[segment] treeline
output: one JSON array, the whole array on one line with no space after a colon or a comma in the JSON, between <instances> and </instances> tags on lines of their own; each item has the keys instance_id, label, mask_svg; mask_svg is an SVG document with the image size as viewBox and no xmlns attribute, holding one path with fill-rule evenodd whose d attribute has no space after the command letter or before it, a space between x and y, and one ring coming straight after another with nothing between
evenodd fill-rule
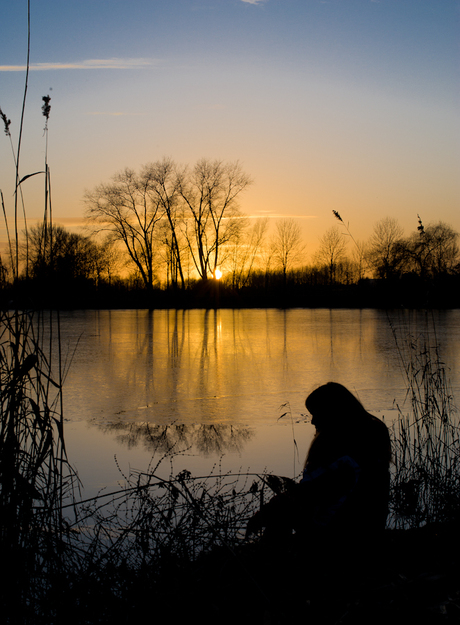
<instances>
[{"instance_id":1,"label":"treeline","mask_svg":"<svg viewBox=\"0 0 460 625\"><path fill-rule=\"evenodd\" d=\"M308 264L300 226L292 219L278 219L270 230L268 219L251 220L240 211L236 200L251 182L238 163L201 160L192 168L180 167L168 158L143 167L139 173L127 169L85 195L88 235L77 234L46 220L25 232L19 251L21 274L13 281L4 257L0 265L0 280L4 302L20 296L25 305L45 307L162 307L327 306L364 307L368 306L455 307L459 305L460 255L457 232L443 222L424 225L419 217L415 231L406 237L397 220L387 217L377 222L368 241L357 241L338 213L334 211L336 225L328 229L319 241L317 250Z\"/></svg>"}]
</instances>

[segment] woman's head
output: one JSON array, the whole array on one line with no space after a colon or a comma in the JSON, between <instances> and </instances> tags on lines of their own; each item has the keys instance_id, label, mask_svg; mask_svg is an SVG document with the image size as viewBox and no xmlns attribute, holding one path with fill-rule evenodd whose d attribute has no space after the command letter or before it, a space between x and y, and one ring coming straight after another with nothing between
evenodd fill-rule
<instances>
[{"instance_id":1,"label":"woman's head","mask_svg":"<svg viewBox=\"0 0 460 625\"><path fill-rule=\"evenodd\" d=\"M312 423L318 431L331 428L336 429L340 429L351 426L354 421L356 423L368 414L358 399L345 387L339 383L329 382L314 390L307 398L305 403L307 409L312 416Z\"/></svg>"}]
</instances>

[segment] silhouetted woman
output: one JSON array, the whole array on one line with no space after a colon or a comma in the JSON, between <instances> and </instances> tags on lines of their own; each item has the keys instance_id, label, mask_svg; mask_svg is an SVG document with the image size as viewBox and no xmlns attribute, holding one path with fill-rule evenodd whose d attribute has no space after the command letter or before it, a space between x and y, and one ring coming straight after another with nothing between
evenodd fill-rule
<instances>
[{"instance_id":1,"label":"silhouetted woman","mask_svg":"<svg viewBox=\"0 0 460 625\"><path fill-rule=\"evenodd\" d=\"M284 540L295 530L298 540L304 539L311 545L313 539L326 539L332 550L345 541L349 547L358 542L362 546L365 541L384 529L388 510L389 480L389 465L391 457L391 447L388 429L384 423L366 411L358 399L341 384L330 382L314 390L306 399L306 406L311 415L316 432L307 455L301 482L287 488L286 492L270 501L248 524L248 535L264 527L266 540Z\"/></svg>"},{"instance_id":2,"label":"silhouetted woman","mask_svg":"<svg viewBox=\"0 0 460 625\"><path fill-rule=\"evenodd\" d=\"M307 455L302 482L305 487L305 494L308 499L308 487L319 491L312 495L314 502L310 522L338 532L368 534L380 529L384 529L388 512L389 478L389 467L391 456L391 445L388 429L384 423L366 411L358 399L341 384L330 382L314 390L307 398L306 406L312 417L312 423L317 430Z\"/></svg>"},{"instance_id":3,"label":"silhouetted woman","mask_svg":"<svg viewBox=\"0 0 460 625\"><path fill-rule=\"evenodd\" d=\"M366 411L356 397L341 384L330 382L313 391L306 399L306 405L317 431L308 452L301 481L297 485L293 482L281 493L268 502L248 523L247 536L264 528L261 540L256 543L260 562L257 574L277 610L283 613L284 622L310 618L312 622L337 623L346 610L373 580L385 575L386 561L383 537L388 508L391 449L389 433L384 423Z\"/></svg>"}]
</instances>

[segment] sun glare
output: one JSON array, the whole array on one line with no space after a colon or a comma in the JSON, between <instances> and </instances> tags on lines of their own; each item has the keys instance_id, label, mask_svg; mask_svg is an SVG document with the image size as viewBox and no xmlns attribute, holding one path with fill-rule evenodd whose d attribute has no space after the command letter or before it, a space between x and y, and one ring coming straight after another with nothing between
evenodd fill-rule
<instances>
[{"instance_id":1,"label":"sun glare","mask_svg":"<svg viewBox=\"0 0 460 625\"><path fill-rule=\"evenodd\" d=\"M215 279L218 280L222 277L222 272L218 269L216 269L215 272Z\"/></svg>"}]
</instances>

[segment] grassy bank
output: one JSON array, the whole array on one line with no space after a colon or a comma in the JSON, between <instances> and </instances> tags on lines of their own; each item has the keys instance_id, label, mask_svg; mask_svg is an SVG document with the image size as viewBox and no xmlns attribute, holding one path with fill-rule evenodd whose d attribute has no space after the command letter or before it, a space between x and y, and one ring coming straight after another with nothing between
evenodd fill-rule
<instances>
[{"instance_id":1,"label":"grassy bank","mask_svg":"<svg viewBox=\"0 0 460 625\"><path fill-rule=\"evenodd\" d=\"M51 326L44 329L42 316L16 312L1 316L1 478L0 509L2 521L1 556L9 577L1 589L1 605L5 623L127 623L151 613L152 620L200 618L200 622L282 623L309 615L311 622L348 623L375 621L379 613L382 623L428 611L436 623L459 618L458 576L454 566L459 555L456 536L460 512L459 428L445 365L441 362L435 345L428 345L423 337L395 337L407 381L407 399L393 428L393 464L389 524L381 543L373 545L369 558L346 550L330 568L311 560L312 551L292 544L280 553L267 548L262 541L249 542L243 537L247 522L257 509L283 488L282 479L267 475L228 475L192 476L186 471L163 480L157 476L159 466L169 462L177 452L159 445L148 470L123 476L124 488L82 501L77 480L65 453L64 419L61 392L66 366L42 338L59 332L59 315L47 317Z\"/></svg>"}]
</instances>

